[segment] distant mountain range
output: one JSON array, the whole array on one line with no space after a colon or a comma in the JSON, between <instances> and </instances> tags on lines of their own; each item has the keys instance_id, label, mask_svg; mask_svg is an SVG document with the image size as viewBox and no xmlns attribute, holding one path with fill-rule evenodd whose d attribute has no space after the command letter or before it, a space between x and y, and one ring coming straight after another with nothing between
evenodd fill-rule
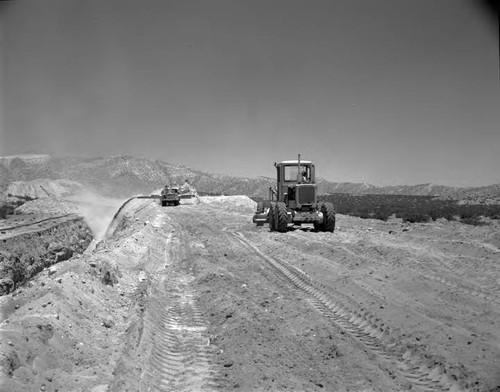
<instances>
[{"instance_id":1,"label":"distant mountain range","mask_svg":"<svg viewBox=\"0 0 500 392\"><path fill-rule=\"evenodd\" d=\"M125 197L137 194L147 194L167 184L181 184L186 180L202 194L221 194L230 195L241 194L253 197L266 197L270 186L275 185L275 179L267 177L249 178L207 173L199 170L155 160L130 156L114 156L95 158L56 158L40 154L27 154L12 156L0 157L0 186L4 187L14 181L30 181L40 179L65 179L75 181L90 189L108 196ZM354 195L377 194L434 196L471 202L500 203L500 184L488 186L463 188L429 184L394 186L378 186L362 183L334 182L320 178L316 180L319 194L345 193Z\"/></svg>"}]
</instances>

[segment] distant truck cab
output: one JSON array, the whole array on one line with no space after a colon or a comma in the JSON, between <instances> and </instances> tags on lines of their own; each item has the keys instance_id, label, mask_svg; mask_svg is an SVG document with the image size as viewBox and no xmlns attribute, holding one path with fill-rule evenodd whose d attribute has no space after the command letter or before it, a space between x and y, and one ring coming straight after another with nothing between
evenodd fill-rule
<instances>
[{"instance_id":1,"label":"distant truck cab","mask_svg":"<svg viewBox=\"0 0 500 392\"><path fill-rule=\"evenodd\" d=\"M163 190L161 192L161 199L160 197L161 206L173 205L175 206L179 205L180 201L179 187L165 186Z\"/></svg>"},{"instance_id":2,"label":"distant truck cab","mask_svg":"<svg viewBox=\"0 0 500 392\"><path fill-rule=\"evenodd\" d=\"M315 230L333 232L335 227L335 212L332 203L317 203L317 187L315 181L315 166L311 161L301 160L299 153L297 160L288 160L275 163L277 171L277 188L270 187L269 200L258 203L256 212L252 221L261 227L264 223L269 223L271 231L286 232L289 224L300 225L304 223L313 223Z\"/></svg>"}]
</instances>

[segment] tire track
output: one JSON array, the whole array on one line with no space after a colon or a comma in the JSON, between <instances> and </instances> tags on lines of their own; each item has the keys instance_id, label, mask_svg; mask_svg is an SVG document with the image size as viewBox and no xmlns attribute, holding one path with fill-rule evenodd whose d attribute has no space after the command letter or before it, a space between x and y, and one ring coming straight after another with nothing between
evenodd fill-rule
<instances>
[{"instance_id":1,"label":"tire track","mask_svg":"<svg viewBox=\"0 0 500 392\"><path fill-rule=\"evenodd\" d=\"M498 264L488 259L479 260L457 254L459 261L457 261L456 257L450 258L446 252L438 251L431 251L427 252L433 255L432 259L426 258L422 258L418 265L424 270L420 274L427 280L435 281L442 285L447 287L467 296L473 296L493 303L500 304L500 288L496 279L498 275Z\"/></svg>"},{"instance_id":2,"label":"tire track","mask_svg":"<svg viewBox=\"0 0 500 392\"><path fill-rule=\"evenodd\" d=\"M463 263L458 263L450 260L445 253L436 255L431 261L425 259L418 262L419 269L419 273L423 279L433 281L449 289L466 296L473 296L485 301L492 302L500 305L500 287L497 281L498 274L493 273L492 268L496 269L496 264L488 265L489 274L484 274L480 267ZM370 259L362 254L356 256L382 266L392 268L396 264L383 258L377 259ZM290 233L297 238L303 239L302 234ZM320 242L308 239L312 243L322 244ZM446 271L444 276L442 270ZM337 244L335 248L339 248Z\"/></svg>"},{"instance_id":3,"label":"tire track","mask_svg":"<svg viewBox=\"0 0 500 392\"><path fill-rule=\"evenodd\" d=\"M500 299L496 296L491 294L491 290L487 288L475 286L470 287L463 284L460 284L450 280L449 278L444 278L438 275L432 275L425 272L420 272L420 275L424 278L431 281L435 281L442 285L454 290L467 296L470 295L481 299L485 301L492 302L500 306Z\"/></svg>"},{"instance_id":4,"label":"tire track","mask_svg":"<svg viewBox=\"0 0 500 392\"><path fill-rule=\"evenodd\" d=\"M472 296L499 305L500 301L499 295L500 289L496 281L496 275L489 267L490 275L485 275L476 267L468 265L466 261L458 263L450 261L444 254L442 257L436 256L433 262L426 260L422 260L419 264L421 271L418 272L424 279L435 282L465 296Z\"/></svg>"},{"instance_id":5,"label":"tire track","mask_svg":"<svg viewBox=\"0 0 500 392\"><path fill-rule=\"evenodd\" d=\"M148 368L141 378L141 390L162 391L207 391L216 390L215 385L212 381L211 354L207 346L208 336L203 318L196 306L185 281L172 288L170 279L162 283L163 293L155 292L149 311L150 322L152 326L151 335L152 347L148 363Z\"/></svg>"},{"instance_id":6,"label":"tire track","mask_svg":"<svg viewBox=\"0 0 500 392\"><path fill-rule=\"evenodd\" d=\"M195 278L182 272L178 266L185 247L180 238L173 234L169 234L165 240L165 248L163 252L156 252L166 268L153 281L150 297L151 299L145 317L145 328L148 342L143 343L149 352L146 367L141 376L139 391L169 392L216 391L212 366L212 352L208 346L209 338L205 321L196 304L193 290L191 284Z\"/></svg>"},{"instance_id":7,"label":"tire track","mask_svg":"<svg viewBox=\"0 0 500 392\"><path fill-rule=\"evenodd\" d=\"M329 319L339 328L360 343L379 358L388 363L417 390L426 391L445 391L450 390L457 391L462 390L457 384L450 380L440 367L431 367L427 366L425 359L407 349L404 355L399 355L397 342L392 341L388 336L389 328L382 320L366 311L352 311L340 301L332 296L323 285L315 282L303 272L288 262L269 257L261 251L240 232L228 232L245 247L262 259L282 276L292 283L301 291L309 295L311 304L316 310Z\"/></svg>"}]
</instances>

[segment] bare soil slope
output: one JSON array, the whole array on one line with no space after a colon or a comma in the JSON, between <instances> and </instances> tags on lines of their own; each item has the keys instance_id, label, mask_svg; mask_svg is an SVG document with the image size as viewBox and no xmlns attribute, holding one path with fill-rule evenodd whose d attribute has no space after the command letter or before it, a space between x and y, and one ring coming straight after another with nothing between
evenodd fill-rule
<instances>
[{"instance_id":1,"label":"bare soil slope","mask_svg":"<svg viewBox=\"0 0 500 392\"><path fill-rule=\"evenodd\" d=\"M338 216L336 233L320 233L304 228L281 234L251 225L252 203L246 198L202 198L202 203L162 208L152 200L137 200L126 205L112 235L82 255L60 263L55 273L43 272L28 286L0 299L1 369L0 390L13 391L219 391L406 391L462 390L491 391L500 389L500 270L500 235L498 226L474 227L451 221L403 226L399 221L381 222Z\"/></svg>"}]
</instances>

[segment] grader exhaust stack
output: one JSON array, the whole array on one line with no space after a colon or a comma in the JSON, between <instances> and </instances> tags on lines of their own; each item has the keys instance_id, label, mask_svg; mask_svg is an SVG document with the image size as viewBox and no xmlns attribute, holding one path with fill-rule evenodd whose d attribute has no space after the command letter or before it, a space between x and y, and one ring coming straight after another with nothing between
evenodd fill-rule
<instances>
[{"instance_id":1,"label":"grader exhaust stack","mask_svg":"<svg viewBox=\"0 0 500 392\"><path fill-rule=\"evenodd\" d=\"M301 156L302 155L298 154L297 167L297 183L301 184L299 183L303 182L300 180L302 179L301 172L301 159L300 161Z\"/></svg>"}]
</instances>

